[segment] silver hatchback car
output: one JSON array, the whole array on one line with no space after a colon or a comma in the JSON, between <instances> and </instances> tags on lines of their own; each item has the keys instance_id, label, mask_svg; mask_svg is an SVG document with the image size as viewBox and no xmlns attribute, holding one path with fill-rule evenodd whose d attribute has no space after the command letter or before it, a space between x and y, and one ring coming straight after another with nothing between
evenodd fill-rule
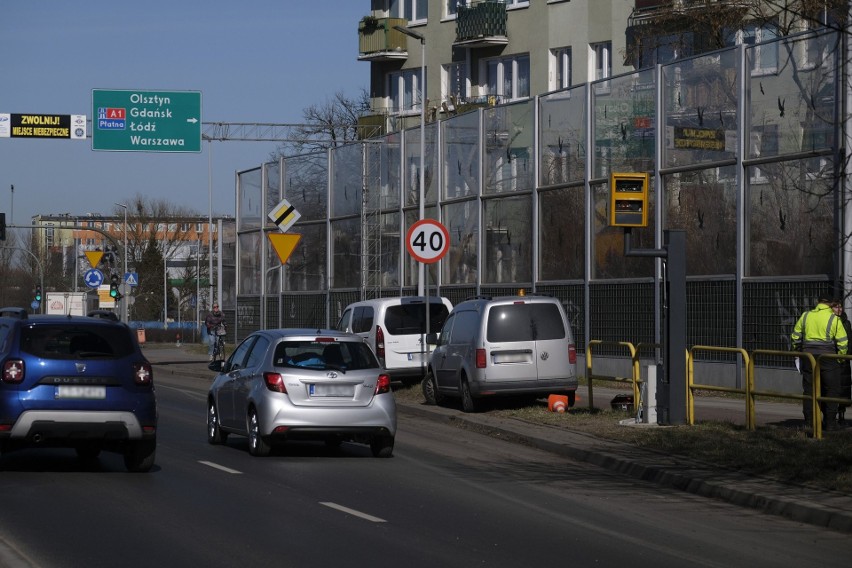
<instances>
[{"instance_id":1,"label":"silver hatchback car","mask_svg":"<svg viewBox=\"0 0 852 568\"><path fill-rule=\"evenodd\" d=\"M273 445L290 440L324 440L327 444L336 446L345 440L368 444L375 457L388 457L392 455L397 424L396 407L388 376L367 344L359 336L330 330L302 329L257 330L246 338L226 361L213 361L208 367L218 373L209 390L207 421L208 441L212 444L225 443L229 434L248 436L250 455L267 456Z\"/></svg>"}]
</instances>

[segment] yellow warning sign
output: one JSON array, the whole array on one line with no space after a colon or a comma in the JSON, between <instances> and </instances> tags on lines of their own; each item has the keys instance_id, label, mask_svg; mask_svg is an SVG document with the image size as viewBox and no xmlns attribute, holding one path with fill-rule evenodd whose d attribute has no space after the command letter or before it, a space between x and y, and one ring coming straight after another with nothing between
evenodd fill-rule
<instances>
[{"instance_id":1,"label":"yellow warning sign","mask_svg":"<svg viewBox=\"0 0 852 568\"><path fill-rule=\"evenodd\" d=\"M282 264L286 263L301 238L302 234L278 233L266 233Z\"/></svg>"},{"instance_id":2,"label":"yellow warning sign","mask_svg":"<svg viewBox=\"0 0 852 568\"><path fill-rule=\"evenodd\" d=\"M89 261L92 268L97 268L102 258L104 253L100 251L85 251L85 254Z\"/></svg>"}]
</instances>

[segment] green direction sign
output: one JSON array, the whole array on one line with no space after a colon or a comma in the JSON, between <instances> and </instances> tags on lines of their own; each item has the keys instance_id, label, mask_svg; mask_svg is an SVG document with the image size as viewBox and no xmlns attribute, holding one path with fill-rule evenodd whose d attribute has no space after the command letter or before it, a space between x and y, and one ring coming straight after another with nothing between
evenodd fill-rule
<instances>
[{"instance_id":1,"label":"green direction sign","mask_svg":"<svg viewBox=\"0 0 852 568\"><path fill-rule=\"evenodd\" d=\"M108 151L177 152L201 152L201 93L197 91L163 92L132 90L103 90L93 89L92 94L92 149Z\"/></svg>"}]
</instances>

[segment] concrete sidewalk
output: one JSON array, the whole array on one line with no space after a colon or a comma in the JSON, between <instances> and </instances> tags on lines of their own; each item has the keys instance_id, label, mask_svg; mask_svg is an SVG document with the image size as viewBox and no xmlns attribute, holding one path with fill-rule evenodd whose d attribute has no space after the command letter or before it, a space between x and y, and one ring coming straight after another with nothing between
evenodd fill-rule
<instances>
[{"instance_id":1,"label":"concrete sidewalk","mask_svg":"<svg viewBox=\"0 0 852 568\"><path fill-rule=\"evenodd\" d=\"M487 413L465 414L456 409L399 402L398 412L457 425L462 424L469 428L507 441L520 443L579 461L590 463L638 479L716 499L809 524L852 534L852 496L816 488L789 484L765 477L759 477L725 469L679 456L666 454L560 427L535 424L520 420L495 417ZM186 347L155 344L144 348L145 354L155 366L155 379L158 374L213 376L207 367L207 358L204 354L190 353Z\"/></svg>"}]
</instances>

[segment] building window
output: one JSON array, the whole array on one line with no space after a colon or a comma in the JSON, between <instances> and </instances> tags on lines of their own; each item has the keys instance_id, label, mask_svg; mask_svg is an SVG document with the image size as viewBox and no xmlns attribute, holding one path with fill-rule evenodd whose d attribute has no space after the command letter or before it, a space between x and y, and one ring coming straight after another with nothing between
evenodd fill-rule
<instances>
[{"instance_id":1,"label":"building window","mask_svg":"<svg viewBox=\"0 0 852 568\"><path fill-rule=\"evenodd\" d=\"M421 95L425 90L420 88L420 68L405 70L388 74L388 86L387 91L389 95L390 103L389 105L391 112L402 114L420 112Z\"/></svg>"},{"instance_id":2,"label":"building window","mask_svg":"<svg viewBox=\"0 0 852 568\"><path fill-rule=\"evenodd\" d=\"M418 23L425 23L428 17L428 0L390 0L389 5L389 9L390 17L395 18L404 18L408 20L409 24Z\"/></svg>"},{"instance_id":3,"label":"building window","mask_svg":"<svg viewBox=\"0 0 852 568\"><path fill-rule=\"evenodd\" d=\"M466 63L450 63L442 66L442 83L441 87L442 95L442 103L451 104L451 95L458 101L464 100L468 95L468 67Z\"/></svg>"},{"instance_id":4,"label":"building window","mask_svg":"<svg viewBox=\"0 0 852 568\"><path fill-rule=\"evenodd\" d=\"M530 75L530 61L528 55L518 55L505 58L485 60L482 64L485 68L486 88L486 96L497 96L497 102L501 102L529 97L530 91L529 79Z\"/></svg>"},{"instance_id":5,"label":"building window","mask_svg":"<svg viewBox=\"0 0 852 568\"><path fill-rule=\"evenodd\" d=\"M771 41L778 37L778 32L775 24L749 24L740 29L728 34L726 40L726 46L744 44L755 47L750 49L748 58L751 66L752 75L761 75L775 73L778 67L778 43Z\"/></svg>"},{"instance_id":6,"label":"building window","mask_svg":"<svg viewBox=\"0 0 852 568\"><path fill-rule=\"evenodd\" d=\"M450 18L456 17L457 13L457 6L465 6L468 4L468 0L445 0L445 17Z\"/></svg>"},{"instance_id":7,"label":"building window","mask_svg":"<svg viewBox=\"0 0 852 568\"><path fill-rule=\"evenodd\" d=\"M525 7L529 6L529 0L505 0L505 5L506 3L507 8L520 7Z\"/></svg>"},{"instance_id":8,"label":"building window","mask_svg":"<svg viewBox=\"0 0 852 568\"><path fill-rule=\"evenodd\" d=\"M553 91L567 88L571 86L572 67L571 50L570 46L551 50L550 65L550 81L549 90Z\"/></svg>"},{"instance_id":9,"label":"building window","mask_svg":"<svg viewBox=\"0 0 852 568\"><path fill-rule=\"evenodd\" d=\"M204 225L201 223L196 223L195 229L196 233L202 233L203 231Z\"/></svg>"},{"instance_id":10,"label":"building window","mask_svg":"<svg viewBox=\"0 0 852 568\"><path fill-rule=\"evenodd\" d=\"M612 46L612 42L601 42L603 43L591 44L591 56L593 60L590 69L594 69L594 76L589 78L592 80L599 80L612 76L612 57L611 59Z\"/></svg>"}]
</instances>

